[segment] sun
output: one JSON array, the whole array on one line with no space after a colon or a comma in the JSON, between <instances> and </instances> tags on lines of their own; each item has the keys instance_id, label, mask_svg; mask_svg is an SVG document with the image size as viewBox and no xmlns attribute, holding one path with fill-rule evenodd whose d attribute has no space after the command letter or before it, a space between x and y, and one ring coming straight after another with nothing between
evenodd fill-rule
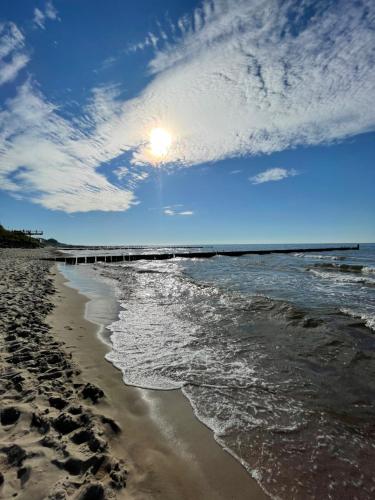
<instances>
[{"instance_id":1,"label":"sun","mask_svg":"<svg viewBox=\"0 0 375 500\"><path fill-rule=\"evenodd\" d=\"M168 131L163 128L157 128L151 129L150 138L150 146L151 154L156 158L160 159L166 156L172 143L172 139L171 135Z\"/></svg>"}]
</instances>

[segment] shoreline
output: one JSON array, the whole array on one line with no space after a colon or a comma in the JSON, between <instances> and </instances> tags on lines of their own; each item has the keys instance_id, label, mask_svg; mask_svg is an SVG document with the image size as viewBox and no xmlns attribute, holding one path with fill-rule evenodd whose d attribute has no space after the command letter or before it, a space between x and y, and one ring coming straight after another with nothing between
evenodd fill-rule
<instances>
[{"instance_id":1,"label":"shoreline","mask_svg":"<svg viewBox=\"0 0 375 500\"><path fill-rule=\"evenodd\" d=\"M85 318L85 312L93 299L83 294L54 265L56 294L54 300L56 307L48 319L54 335L63 342L82 372L83 379L101 387L106 397L96 405L101 412L118 422L123 432L110 443L115 455L125 461L129 474L126 488L119 494L119 498L201 499L247 499L260 500L269 498L238 461L227 452L215 441L212 431L197 419L188 401L180 390L166 391L147 390L125 385L121 372L103 357L109 350L109 345L99 338L100 323Z\"/></svg>"}]
</instances>

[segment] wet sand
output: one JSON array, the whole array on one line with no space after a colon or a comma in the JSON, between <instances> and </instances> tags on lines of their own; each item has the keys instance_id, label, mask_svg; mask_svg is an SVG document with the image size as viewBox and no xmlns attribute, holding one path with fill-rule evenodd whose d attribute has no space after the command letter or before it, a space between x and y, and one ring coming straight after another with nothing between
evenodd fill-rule
<instances>
[{"instance_id":1,"label":"wet sand","mask_svg":"<svg viewBox=\"0 0 375 500\"><path fill-rule=\"evenodd\" d=\"M99 326L83 317L89 299L66 284L66 278L55 269L54 281L57 292L54 298L55 307L48 319L53 335L63 342L82 372L82 377L101 388L106 396L96 405L98 411L114 420L120 425L122 432L111 440L111 449L114 455L125 462L128 472L127 487L117 494L118 498L154 499L186 499L259 500L268 498L240 464L215 442L212 432L196 419L188 402L180 391L152 391L126 386L119 371L104 358L110 347L99 339Z\"/></svg>"}]
</instances>

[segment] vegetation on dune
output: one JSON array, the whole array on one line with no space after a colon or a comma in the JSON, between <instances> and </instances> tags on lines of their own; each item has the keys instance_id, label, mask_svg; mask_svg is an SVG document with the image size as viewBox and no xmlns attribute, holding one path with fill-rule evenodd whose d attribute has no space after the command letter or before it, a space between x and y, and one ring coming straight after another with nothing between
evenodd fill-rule
<instances>
[{"instance_id":1,"label":"vegetation on dune","mask_svg":"<svg viewBox=\"0 0 375 500\"><path fill-rule=\"evenodd\" d=\"M42 246L39 241L25 234L20 231L10 231L6 229L0 224L0 248L38 248Z\"/></svg>"},{"instance_id":2,"label":"vegetation on dune","mask_svg":"<svg viewBox=\"0 0 375 500\"><path fill-rule=\"evenodd\" d=\"M23 232L15 230L13 231L5 229L0 223L0 248L29 248L54 247L65 246L65 245L52 238L48 239L43 239L41 238L37 239L23 233Z\"/></svg>"}]
</instances>

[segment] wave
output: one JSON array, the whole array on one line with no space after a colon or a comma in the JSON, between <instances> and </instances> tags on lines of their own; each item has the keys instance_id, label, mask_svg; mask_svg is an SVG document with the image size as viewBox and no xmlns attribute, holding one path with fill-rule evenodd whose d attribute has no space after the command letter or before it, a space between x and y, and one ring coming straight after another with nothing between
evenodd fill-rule
<instances>
[{"instance_id":1,"label":"wave","mask_svg":"<svg viewBox=\"0 0 375 500\"><path fill-rule=\"evenodd\" d=\"M353 318L362 320L365 325L369 328L375 331L375 314L372 314L363 312L355 311L351 309L347 308L341 308L340 311L342 313Z\"/></svg>"},{"instance_id":2,"label":"wave","mask_svg":"<svg viewBox=\"0 0 375 500\"><path fill-rule=\"evenodd\" d=\"M313 268L311 268L308 270L317 277L332 281L336 283L345 284L362 284L370 286L375 286L375 279L365 276L356 276L352 274L348 271L348 274L342 273L336 273L331 271L325 272L321 270Z\"/></svg>"},{"instance_id":3,"label":"wave","mask_svg":"<svg viewBox=\"0 0 375 500\"><path fill-rule=\"evenodd\" d=\"M330 269L336 271L352 273L359 273L370 274L375 273L375 268L367 266L354 264L347 264L325 263L320 263L315 265L315 267L325 268L326 269Z\"/></svg>"},{"instance_id":4,"label":"wave","mask_svg":"<svg viewBox=\"0 0 375 500\"><path fill-rule=\"evenodd\" d=\"M331 260L344 260L347 258L344 256L330 255L316 254L296 253L294 253L293 256L298 257L311 259L326 260L324 259Z\"/></svg>"},{"instance_id":5,"label":"wave","mask_svg":"<svg viewBox=\"0 0 375 500\"><path fill-rule=\"evenodd\" d=\"M184 263L177 261L139 261L133 264L119 265L104 264L99 268L102 274L117 281L121 310L118 320L110 325L112 349L106 358L121 370L126 383L137 386L162 389L180 388L191 404L197 417L213 430L215 439L240 462L270 494L282 491L285 498L300 497L311 488L316 488L316 472L312 467L317 463L332 464L344 478L359 471L369 477L370 460L361 451L373 452L367 440L358 431L354 448L352 430L346 425L347 412L354 423L366 414L352 399L357 397L359 386L366 400L368 392L361 385L366 376L367 367L357 361L354 354L361 351L354 342L349 320L341 315L309 316L310 312L285 301L261 295L246 295L203 282L185 274ZM326 466L320 477L319 492L311 498L326 498L331 480ZM337 379L345 375L348 363L356 368L348 379L348 384L337 388ZM349 278L354 276L313 269L330 277ZM341 497L342 487L337 483L333 492L336 499ZM337 443L338 456L331 453L331 442ZM350 455L351 463L340 460ZM351 489L352 498L358 492ZM291 480L290 469L295 472ZM353 278L369 278L361 275Z\"/></svg>"}]
</instances>

